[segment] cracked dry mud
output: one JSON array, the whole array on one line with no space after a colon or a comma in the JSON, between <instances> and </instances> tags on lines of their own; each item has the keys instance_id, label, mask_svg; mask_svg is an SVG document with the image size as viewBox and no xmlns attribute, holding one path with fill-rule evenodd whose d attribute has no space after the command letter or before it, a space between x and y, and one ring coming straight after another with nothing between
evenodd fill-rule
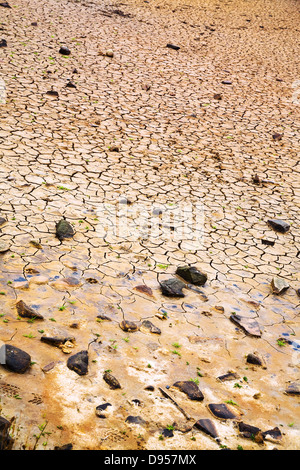
<instances>
[{"instance_id":1,"label":"cracked dry mud","mask_svg":"<svg viewBox=\"0 0 300 470\"><path fill-rule=\"evenodd\" d=\"M299 77L299 4L293 0L269 0L254 2L244 0L164 1L127 0L121 3L83 0L14 0L9 8L0 5L1 73L0 128L1 303L0 340L30 353L31 367L21 375L0 366L0 416L10 421L14 449L50 449L72 443L74 449L218 449L222 447L252 449L299 449L299 324L299 121L299 105L293 97L293 84ZM160 232L154 237L125 237L107 230L98 207L107 202L113 215L120 197L133 203L125 207L195 207L200 204L205 208L202 246L176 235L176 220L168 238ZM191 265L207 274L207 282L199 288L183 288L184 298L162 296L160 282L174 277L178 266ZM82 351L88 351L88 373L82 376L67 367L68 358ZM264 432L278 427L281 438L248 439L239 423L254 426ZM198 380L202 400L193 400L174 383ZM71 238L58 240L55 226L62 218L71 223L75 234ZM16 305L21 300L44 319L18 317ZM270 283L276 275L288 282L289 288L280 295L273 294ZM271 219L282 219L291 226L286 233L275 232L267 221ZM217 418L211 410L222 410L225 403L236 419ZM209 418L220 439L216 440L202 431ZM256 353L264 365L248 364L245 356ZM239 319L256 328L254 337L238 324ZM40 340L42 336L61 338L58 347ZM134 321L139 327L125 331L119 325ZM111 388L113 380L105 371L119 381L121 388ZM156 213L163 227L164 214ZM150 332L147 319L157 328ZM173 425L173 433L163 431Z\"/></svg>"}]
</instances>

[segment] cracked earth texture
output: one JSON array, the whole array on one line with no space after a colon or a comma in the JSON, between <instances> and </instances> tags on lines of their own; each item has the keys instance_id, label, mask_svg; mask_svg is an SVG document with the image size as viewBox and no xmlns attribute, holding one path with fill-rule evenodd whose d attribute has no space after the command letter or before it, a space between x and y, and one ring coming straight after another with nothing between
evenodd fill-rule
<instances>
[{"instance_id":1,"label":"cracked earth texture","mask_svg":"<svg viewBox=\"0 0 300 470\"><path fill-rule=\"evenodd\" d=\"M0 7L0 36L8 42L0 48L1 82L0 119L0 177L1 243L9 243L9 250L1 253L1 300L0 341L22 348L31 355L31 369L20 375L0 366L0 415L12 421L13 449L49 449L71 443L74 449L220 449L220 444L233 449L300 449L299 395L286 393L287 387L299 380L299 270L299 108L297 84L299 79L299 3L291 0L247 0L160 1L127 0L121 3L83 0L11 0L11 8ZM101 218L113 213L121 197L131 202L127 207L202 207L204 215L201 245L176 235L176 219L168 236L144 237L141 232L129 239L108 229ZM193 265L209 276L200 293L184 288L185 298L169 298L162 295L159 282L174 277L178 265ZM283 436L280 442L265 439L261 444L240 435L235 420L217 419L208 408L209 403L228 403L242 421L266 431L278 426ZM67 368L68 354L40 340L41 336L75 336L71 354L88 349L89 369L84 377ZM172 385L177 381L197 379L205 400L194 402ZM124 332L118 324L123 320L132 321L150 320L162 333ZM258 321L262 337L252 337L229 319L236 314ZM200 418L211 418L217 429L221 442L213 439L191 426ZM15 304L21 299L45 317L31 321L18 317ZM63 218L73 225L74 238L58 241L54 225ZM291 286L282 296L273 294L270 286L273 276L283 277ZM288 233L276 233L266 221L277 217L291 224ZM120 381L121 389L111 390L102 377L107 369ZM265 368L248 364L244 356L255 352L264 360ZM112 405L105 420L96 416L95 407L108 401ZM218 377L233 370L239 378L221 383ZM161 439L162 429L174 424L174 437ZM140 425L125 422L128 416L140 416L146 421ZM166 387L178 406L160 392ZM59 54L60 46L68 46L71 55ZM105 214L98 209L105 203L111 206ZM179 46L179 51L166 47L167 43ZM109 317L111 321L97 319L99 314ZM163 214L157 216L164 227Z\"/></svg>"}]
</instances>

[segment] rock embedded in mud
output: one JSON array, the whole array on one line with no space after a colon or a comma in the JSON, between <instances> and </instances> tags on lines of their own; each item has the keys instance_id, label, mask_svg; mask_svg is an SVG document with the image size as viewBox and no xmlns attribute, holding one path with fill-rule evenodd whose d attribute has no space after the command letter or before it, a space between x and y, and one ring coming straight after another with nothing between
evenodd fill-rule
<instances>
[{"instance_id":1,"label":"rock embedded in mud","mask_svg":"<svg viewBox=\"0 0 300 470\"><path fill-rule=\"evenodd\" d=\"M109 385L111 389L120 389L121 387L120 383L119 382L113 375L108 372L105 372L103 376L104 381Z\"/></svg>"},{"instance_id":2,"label":"rock embedded in mud","mask_svg":"<svg viewBox=\"0 0 300 470\"><path fill-rule=\"evenodd\" d=\"M168 43L166 47L169 48L173 49L174 50L178 50L181 48L178 46L174 45L170 43Z\"/></svg>"},{"instance_id":3,"label":"rock embedded in mud","mask_svg":"<svg viewBox=\"0 0 300 470\"><path fill-rule=\"evenodd\" d=\"M140 329L141 332L146 333L161 334L161 330L157 327L151 322L148 320L144 320L146 321L143 321L141 326Z\"/></svg>"},{"instance_id":4,"label":"rock embedded in mud","mask_svg":"<svg viewBox=\"0 0 300 470\"><path fill-rule=\"evenodd\" d=\"M75 342L75 338L73 337L52 337L42 336L41 339L41 341L45 343L55 347L62 348L65 343L70 342L74 343Z\"/></svg>"},{"instance_id":5,"label":"rock embedded in mud","mask_svg":"<svg viewBox=\"0 0 300 470\"><path fill-rule=\"evenodd\" d=\"M75 371L78 375L82 376L87 374L88 372L88 352L87 350L83 350L70 357L67 362L67 367L71 370Z\"/></svg>"},{"instance_id":6,"label":"rock embedded in mud","mask_svg":"<svg viewBox=\"0 0 300 470\"><path fill-rule=\"evenodd\" d=\"M27 305L26 305L24 301L20 300L16 305L17 311L19 316L23 318L38 319L44 320L43 319L45 318L43 316Z\"/></svg>"},{"instance_id":7,"label":"rock embedded in mud","mask_svg":"<svg viewBox=\"0 0 300 470\"><path fill-rule=\"evenodd\" d=\"M9 429L11 425L11 422L0 416L0 450L11 450L14 442L14 440L9 434Z\"/></svg>"},{"instance_id":8,"label":"rock embedded in mud","mask_svg":"<svg viewBox=\"0 0 300 470\"><path fill-rule=\"evenodd\" d=\"M290 224L280 219L269 219L267 222L274 230L281 233L285 233L289 231L290 228Z\"/></svg>"},{"instance_id":9,"label":"rock embedded in mud","mask_svg":"<svg viewBox=\"0 0 300 470\"><path fill-rule=\"evenodd\" d=\"M133 416L131 415L126 418L125 422L129 424L134 424L138 425L143 426L147 423L146 422L142 417L138 416Z\"/></svg>"},{"instance_id":10,"label":"rock embedded in mud","mask_svg":"<svg viewBox=\"0 0 300 470\"><path fill-rule=\"evenodd\" d=\"M178 381L173 384L173 386L177 388L188 396L189 399L199 401L203 401L204 397L201 391L196 383L192 381Z\"/></svg>"},{"instance_id":11,"label":"rock embedded in mud","mask_svg":"<svg viewBox=\"0 0 300 470\"><path fill-rule=\"evenodd\" d=\"M238 315L235 314L230 316L230 320L237 325L243 329L248 335L256 337L261 337L261 333L259 325L257 321L251 318L245 317Z\"/></svg>"},{"instance_id":12,"label":"rock embedded in mud","mask_svg":"<svg viewBox=\"0 0 300 470\"><path fill-rule=\"evenodd\" d=\"M216 428L214 424L210 419L206 418L204 419L199 419L194 425L194 427L200 430L206 434L216 439L218 438L218 433Z\"/></svg>"},{"instance_id":13,"label":"rock embedded in mud","mask_svg":"<svg viewBox=\"0 0 300 470\"><path fill-rule=\"evenodd\" d=\"M56 235L59 240L62 241L65 239L71 238L74 236L74 232L73 228L70 224L69 221L68 223L65 219L61 219L56 225Z\"/></svg>"},{"instance_id":14,"label":"rock embedded in mud","mask_svg":"<svg viewBox=\"0 0 300 470\"><path fill-rule=\"evenodd\" d=\"M0 226L4 225L7 221L5 218L1 217L0 218Z\"/></svg>"},{"instance_id":15,"label":"rock embedded in mud","mask_svg":"<svg viewBox=\"0 0 300 470\"><path fill-rule=\"evenodd\" d=\"M229 372L228 373L221 376L217 377L218 380L222 382L233 380L238 380L240 378L238 374L237 373Z\"/></svg>"},{"instance_id":16,"label":"rock embedded in mud","mask_svg":"<svg viewBox=\"0 0 300 470\"><path fill-rule=\"evenodd\" d=\"M71 53L70 49L66 46L62 46L61 48L60 46L59 52L60 54L65 55L70 55Z\"/></svg>"},{"instance_id":17,"label":"rock embedded in mud","mask_svg":"<svg viewBox=\"0 0 300 470\"><path fill-rule=\"evenodd\" d=\"M135 286L134 289L135 290L143 294L145 294L149 296L153 296L153 292L151 288L143 284L141 285Z\"/></svg>"},{"instance_id":18,"label":"rock embedded in mud","mask_svg":"<svg viewBox=\"0 0 300 470\"><path fill-rule=\"evenodd\" d=\"M273 429L262 432L263 438L267 440L273 440L278 441L282 440L282 434L279 428L278 427L274 427Z\"/></svg>"},{"instance_id":19,"label":"rock embedded in mud","mask_svg":"<svg viewBox=\"0 0 300 470\"><path fill-rule=\"evenodd\" d=\"M246 361L247 363L259 366L264 366L262 367L266 368L262 359L255 354L253 353L249 353L246 358Z\"/></svg>"},{"instance_id":20,"label":"rock embedded in mud","mask_svg":"<svg viewBox=\"0 0 300 470\"><path fill-rule=\"evenodd\" d=\"M182 290L185 286L185 284L181 281L177 279L173 278L160 282L161 290L163 295L170 297L183 297L185 296Z\"/></svg>"},{"instance_id":21,"label":"rock embedded in mud","mask_svg":"<svg viewBox=\"0 0 300 470\"><path fill-rule=\"evenodd\" d=\"M1 2L0 5L2 7L8 8L12 8L8 2Z\"/></svg>"},{"instance_id":22,"label":"rock embedded in mud","mask_svg":"<svg viewBox=\"0 0 300 470\"><path fill-rule=\"evenodd\" d=\"M199 271L196 267L192 266L181 266L177 268L176 273L179 276L183 279L188 283L198 286L202 286L206 283L207 279L207 275Z\"/></svg>"},{"instance_id":23,"label":"rock embedded in mud","mask_svg":"<svg viewBox=\"0 0 300 470\"><path fill-rule=\"evenodd\" d=\"M119 325L122 330L126 332L135 332L139 330L139 324L135 322L126 320L123 320Z\"/></svg>"},{"instance_id":24,"label":"rock embedded in mud","mask_svg":"<svg viewBox=\"0 0 300 470\"><path fill-rule=\"evenodd\" d=\"M260 428L247 424L243 422L239 422L238 425L239 432L241 433L243 437L247 438L251 438L255 437L258 433L262 433L261 432Z\"/></svg>"},{"instance_id":25,"label":"rock embedded in mud","mask_svg":"<svg viewBox=\"0 0 300 470\"><path fill-rule=\"evenodd\" d=\"M96 414L99 418L106 419L107 417L107 411L106 411L108 407L112 406L111 403L103 403L105 404L98 405L96 408Z\"/></svg>"},{"instance_id":26,"label":"rock embedded in mud","mask_svg":"<svg viewBox=\"0 0 300 470\"><path fill-rule=\"evenodd\" d=\"M278 277L274 277L271 282L271 284L272 292L277 295L280 295L284 293L290 286L286 280L282 278Z\"/></svg>"},{"instance_id":27,"label":"rock embedded in mud","mask_svg":"<svg viewBox=\"0 0 300 470\"><path fill-rule=\"evenodd\" d=\"M238 419L239 417L238 415L232 412L226 404L220 403L222 404L209 404L208 407L212 414L218 418L227 420L228 419Z\"/></svg>"},{"instance_id":28,"label":"rock embedded in mud","mask_svg":"<svg viewBox=\"0 0 300 470\"><path fill-rule=\"evenodd\" d=\"M20 373L25 373L29 368L31 364L31 356L26 352L15 346L6 344L1 347L1 351L3 347L4 349L3 356L5 359L4 367L13 372Z\"/></svg>"},{"instance_id":29,"label":"rock embedded in mud","mask_svg":"<svg viewBox=\"0 0 300 470\"><path fill-rule=\"evenodd\" d=\"M7 47L7 41L5 39L1 39L3 40L0 40L0 48L3 47Z\"/></svg>"},{"instance_id":30,"label":"rock embedded in mud","mask_svg":"<svg viewBox=\"0 0 300 470\"><path fill-rule=\"evenodd\" d=\"M300 395L300 382L294 382L290 384L289 385L285 391L286 394L293 395Z\"/></svg>"}]
</instances>

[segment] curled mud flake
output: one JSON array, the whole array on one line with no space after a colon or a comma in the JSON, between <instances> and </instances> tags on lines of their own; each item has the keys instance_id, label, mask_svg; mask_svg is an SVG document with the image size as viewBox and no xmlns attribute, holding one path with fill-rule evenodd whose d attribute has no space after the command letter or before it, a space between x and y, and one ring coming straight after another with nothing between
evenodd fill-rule
<instances>
[{"instance_id":1,"label":"curled mud flake","mask_svg":"<svg viewBox=\"0 0 300 470\"><path fill-rule=\"evenodd\" d=\"M153 297L153 292L151 288L143 284L141 285L135 286L134 289L135 290L139 292L147 295L151 297L152 295Z\"/></svg>"},{"instance_id":2,"label":"curled mud flake","mask_svg":"<svg viewBox=\"0 0 300 470\"><path fill-rule=\"evenodd\" d=\"M8 251L9 251L11 246L9 242L2 240L0 240L0 253L4 253Z\"/></svg>"},{"instance_id":3,"label":"curled mud flake","mask_svg":"<svg viewBox=\"0 0 300 470\"><path fill-rule=\"evenodd\" d=\"M237 325L243 329L248 335L256 337L261 337L261 334L260 327L257 321L252 318L245 317L238 315L235 314L230 316L230 320Z\"/></svg>"}]
</instances>

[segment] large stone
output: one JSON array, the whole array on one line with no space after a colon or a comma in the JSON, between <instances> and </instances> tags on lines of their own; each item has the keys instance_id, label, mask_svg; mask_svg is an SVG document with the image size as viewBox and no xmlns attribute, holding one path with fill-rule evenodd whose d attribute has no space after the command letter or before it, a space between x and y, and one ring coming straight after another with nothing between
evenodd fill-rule
<instances>
[{"instance_id":1,"label":"large stone","mask_svg":"<svg viewBox=\"0 0 300 470\"><path fill-rule=\"evenodd\" d=\"M201 391L196 383L192 381L178 381L173 384L173 386L177 388L188 396L189 399L199 401L203 401L204 397Z\"/></svg>"},{"instance_id":2,"label":"large stone","mask_svg":"<svg viewBox=\"0 0 300 470\"><path fill-rule=\"evenodd\" d=\"M179 276L186 281L186 282L197 286L201 286L205 284L207 280L207 275L199 271L196 267L190 266L182 266L177 268L176 273Z\"/></svg>"},{"instance_id":3,"label":"large stone","mask_svg":"<svg viewBox=\"0 0 300 470\"><path fill-rule=\"evenodd\" d=\"M84 350L83 350L72 356L68 359L67 363L67 367L71 370L75 371L78 375L82 376L87 374L88 370L88 351Z\"/></svg>"},{"instance_id":4,"label":"large stone","mask_svg":"<svg viewBox=\"0 0 300 470\"><path fill-rule=\"evenodd\" d=\"M142 323L141 328L140 326L140 331L146 333L161 334L161 330L151 322L148 320L144 320Z\"/></svg>"},{"instance_id":5,"label":"large stone","mask_svg":"<svg viewBox=\"0 0 300 470\"><path fill-rule=\"evenodd\" d=\"M2 417L0 417L0 450L11 450L13 445L14 441L10 436L9 433L9 429L11 425L11 422Z\"/></svg>"},{"instance_id":6,"label":"large stone","mask_svg":"<svg viewBox=\"0 0 300 470\"><path fill-rule=\"evenodd\" d=\"M195 423L194 427L195 427L203 432L208 435L216 439L217 437L218 439L218 433L216 428L214 424L210 419L206 418L204 419L200 419Z\"/></svg>"},{"instance_id":7,"label":"large stone","mask_svg":"<svg viewBox=\"0 0 300 470\"><path fill-rule=\"evenodd\" d=\"M105 372L103 376L104 381L109 385L111 389L120 389L121 387L120 383L119 382L113 375L108 372Z\"/></svg>"},{"instance_id":8,"label":"large stone","mask_svg":"<svg viewBox=\"0 0 300 470\"><path fill-rule=\"evenodd\" d=\"M232 412L226 404L220 403L222 404L209 404L208 407L212 414L218 418L227 420L228 419L238 419L239 417L238 415Z\"/></svg>"},{"instance_id":9,"label":"large stone","mask_svg":"<svg viewBox=\"0 0 300 470\"><path fill-rule=\"evenodd\" d=\"M13 372L19 373L23 373L27 371L31 364L31 356L26 352L15 346L6 344L0 349L4 348L4 353L0 357L4 356L5 362L3 365L4 367Z\"/></svg>"},{"instance_id":10,"label":"large stone","mask_svg":"<svg viewBox=\"0 0 300 470\"><path fill-rule=\"evenodd\" d=\"M57 238L61 241L65 239L72 238L74 234L74 232L73 227L70 225L71 224L64 219L61 219L56 225L56 234Z\"/></svg>"},{"instance_id":11,"label":"large stone","mask_svg":"<svg viewBox=\"0 0 300 470\"><path fill-rule=\"evenodd\" d=\"M20 300L16 305L17 311L19 316L23 318L38 319L44 319L44 317L33 309L27 305L26 305L24 301Z\"/></svg>"},{"instance_id":12,"label":"large stone","mask_svg":"<svg viewBox=\"0 0 300 470\"><path fill-rule=\"evenodd\" d=\"M169 279L161 282L160 284L163 296L164 295L170 297L183 297L185 296L182 290L185 286L185 284L181 281L177 279L173 278Z\"/></svg>"},{"instance_id":13,"label":"large stone","mask_svg":"<svg viewBox=\"0 0 300 470\"><path fill-rule=\"evenodd\" d=\"M280 219L270 219L269 218L268 223L274 230L279 232L281 233L285 233L290 230L290 225L286 222Z\"/></svg>"},{"instance_id":14,"label":"large stone","mask_svg":"<svg viewBox=\"0 0 300 470\"><path fill-rule=\"evenodd\" d=\"M271 282L271 284L272 292L277 295L281 295L282 294L290 287L288 283L285 279L278 277L274 277Z\"/></svg>"},{"instance_id":15,"label":"large stone","mask_svg":"<svg viewBox=\"0 0 300 470\"><path fill-rule=\"evenodd\" d=\"M126 332L134 332L139 330L139 324L136 322L125 320L123 320L119 325L122 330Z\"/></svg>"}]
</instances>

